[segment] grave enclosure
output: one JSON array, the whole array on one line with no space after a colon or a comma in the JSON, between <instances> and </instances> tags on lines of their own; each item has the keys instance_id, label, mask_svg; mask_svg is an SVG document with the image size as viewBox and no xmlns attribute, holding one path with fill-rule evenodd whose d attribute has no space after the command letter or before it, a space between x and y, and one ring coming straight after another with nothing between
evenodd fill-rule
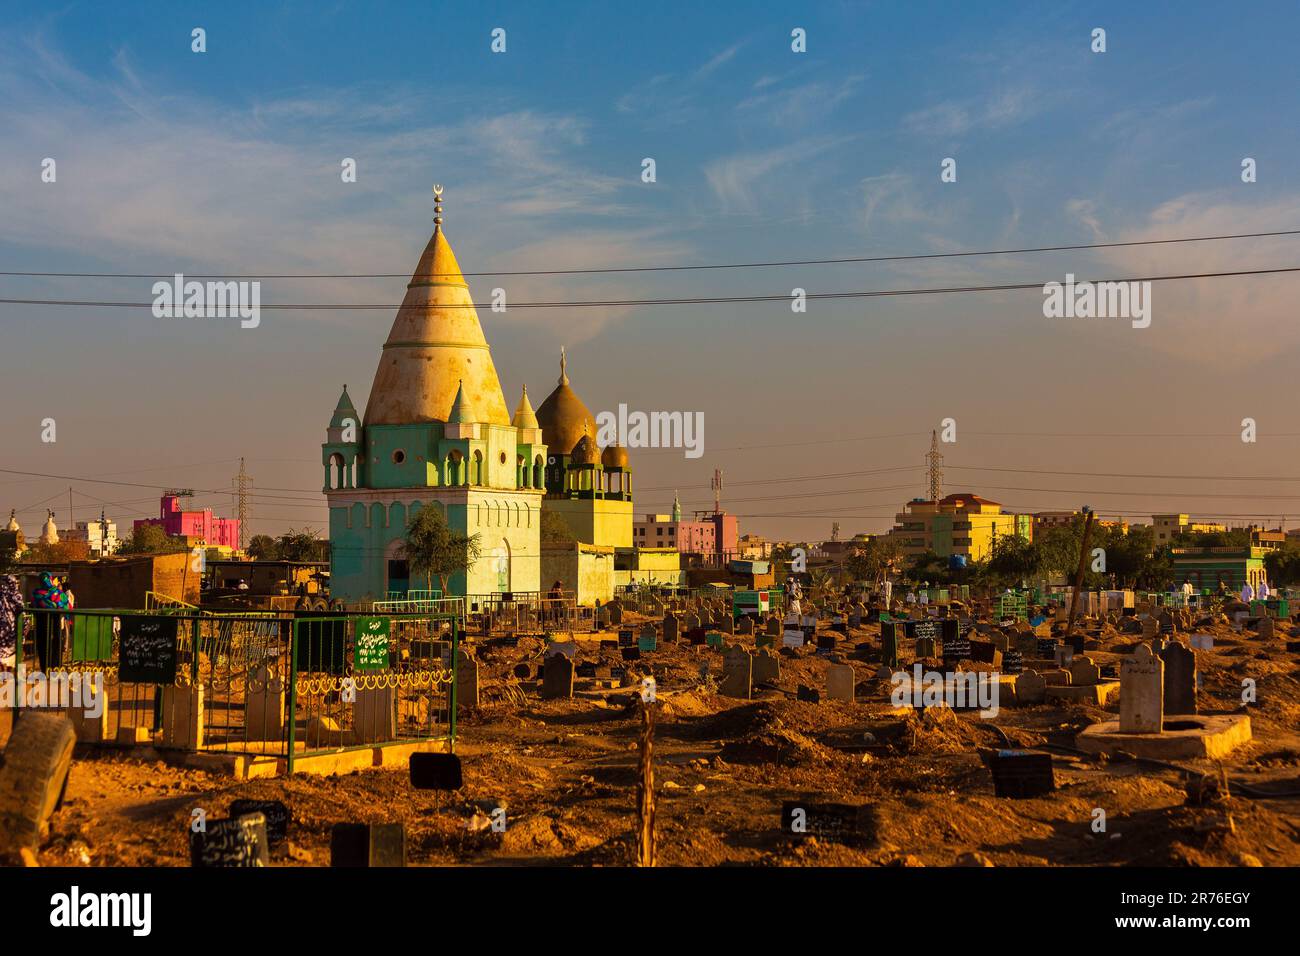
<instances>
[{"instance_id":1,"label":"grave enclosure","mask_svg":"<svg viewBox=\"0 0 1300 956\"><path fill-rule=\"evenodd\" d=\"M171 609L147 613L121 610L26 611L19 615L16 675L40 673L51 691L63 684L81 690L87 678L103 689L94 696L24 691L23 704L67 711L81 744L153 748L178 755L184 762L224 767L242 777L376 765L406 749L452 749L454 741L458 685L455 674L473 661L460 652L460 601L440 601L427 613L382 615L315 612L221 613Z\"/></svg>"}]
</instances>

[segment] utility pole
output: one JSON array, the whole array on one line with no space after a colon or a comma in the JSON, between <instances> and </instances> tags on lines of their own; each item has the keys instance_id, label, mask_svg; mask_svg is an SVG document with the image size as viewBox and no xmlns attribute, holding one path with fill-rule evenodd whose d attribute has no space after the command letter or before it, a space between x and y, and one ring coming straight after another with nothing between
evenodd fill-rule
<instances>
[{"instance_id":1,"label":"utility pole","mask_svg":"<svg viewBox=\"0 0 1300 956\"><path fill-rule=\"evenodd\" d=\"M721 469L716 469L712 481L712 488L714 492L715 504L714 513L717 514L721 512L720 501L720 497L723 486L723 475Z\"/></svg>"},{"instance_id":2,"label":"utility pole","mask_svg":"<svg viewBox=\"0 0 1300 956\"><path fill-rule=\"evenodd\" d=\"M106 511L102 506L100 521L101 543L100 558L106 556L107 550Z\"/></svg>"},{"instance_id":3,"label":"utility pole","mask_svg":"<svg viewBox=\"0 0 1300 956\"><path fill-rule=\"evenodd\" d=\"M73 490L71 485L68 490L69 498L69 523L68 527L70 533L75 526L73 514Z\"/></svg>"},{"instance_id":4,"label":"utility pole","mask_svg":"<svg viewBox=\"0 0 1300 956\"><path fill-rule=\"evenodd\" d=\"M930 450L926 456L928 468L928 483L929 501L938 502L942 495L943 472L942 468L943 456L938 449L937 430L932 430L932 440Z\"/></svg>"},{"instance_id":5,"label":"utility pole","mask_svg":"<svg viewBox=\"0 0 1300 956\"><path fill-rule=\"evenodd\" d=\"M1068 618L1066 633L1067 638L1072 634L1076 617L1078 605L1086 564L1091 529L1094 518L1094 511L1085 505L1086 518L1083 533L1079 562L1076 573Z\"/></svg>"},{"instance_id":6,"label":"utility pole","mask_svg":"<svg viewBox=\"0 0 1300 956\"><path fill-rule=\"evenodd\" d=\"M237 517L239 522L238 543L239 550L243 551L245 547L246 531L246 526L248 518L248 491L251 486L252 478L247 475L245 468L245 459L241 456L239 472L234 480L237 502Z\"/></svg>"}]
</instances>

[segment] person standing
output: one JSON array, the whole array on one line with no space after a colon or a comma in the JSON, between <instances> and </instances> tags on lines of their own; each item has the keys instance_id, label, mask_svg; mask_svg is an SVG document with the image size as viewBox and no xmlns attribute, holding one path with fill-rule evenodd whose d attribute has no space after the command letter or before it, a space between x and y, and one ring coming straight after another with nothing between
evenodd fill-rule
<instances>
[{"instance_id":1,"label":"person standing","mask_svg":"<svg viewBox=\"0 0 1300 956\"><path fill-rule=\"evenodd\" d=\"M1250 604L1254 597L1254 590L1248 579L1246 580L1240 592L1240 599L1242 603Z\"/></svg>"},{"instance_id":2,"label":"person standing","mask_svg":"<svg viewBox=\"0 0 1300 956\"><path fill-rule=\"evenodd\" d=\"M0 576L0 666L12 668L15 664L17 648L17 617L24 607L22 593L18 578L12 575Z\"/></svg>"},{"instance_id":3,"label":"person standing","mask_svg":"<svg viewBox=\"0 0 1300 956\"><path fill-rule=\"evenodd\" d=\"M1271 590L1266 579L1261 581L1258 591L1258 599L1262 601L1267 601L1271 595Z\"/></svg>"},{"instance_id":4,"label":"person standing","mask_svg":"<svg viewBox=\"0 0 1300 956\"><path fill-rule=\"evenodd\" d=\"M62 616L52 612L68 609L68 596L59 583L47 572L41 574L40 585L33 591L32 606L38 612L35 616L35 641L39 666L44 672L60 665L62 661Z\"/></svg>"}]
</instances>

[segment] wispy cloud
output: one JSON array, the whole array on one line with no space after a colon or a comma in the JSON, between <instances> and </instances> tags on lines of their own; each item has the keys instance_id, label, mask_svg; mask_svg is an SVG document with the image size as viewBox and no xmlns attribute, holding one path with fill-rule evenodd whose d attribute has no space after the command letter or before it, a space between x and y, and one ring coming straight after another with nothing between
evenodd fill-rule
<instances>
[{"instance_id":1,"label":"wispy cloud","mask_svg":"<svg viewBox=\"0 0 1300 956\"><path fill-rule=\"evenodd\" d=\"M914 134L937 137L964 135L973 131L993 131L1016 125L1032 117L1043 108L1042 98L1030 87L1013 87L999 90L983 95L945 102L907 114L903 119L903 128Z\"/></svg>"}]
</instances>

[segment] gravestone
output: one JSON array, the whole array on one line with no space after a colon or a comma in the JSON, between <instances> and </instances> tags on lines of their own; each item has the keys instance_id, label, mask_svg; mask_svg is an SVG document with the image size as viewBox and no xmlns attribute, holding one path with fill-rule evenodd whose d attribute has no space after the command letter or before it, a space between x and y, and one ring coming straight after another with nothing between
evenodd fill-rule
<instances>
[{"instance_id":1,"label":"gravestone","mask_svg":"<svg viewBox=\"0 0 1300 956\"><path fill-rule=\"evenodd\" d=\"M1022 798L1040 796L1055 790L1054 775L1051 755L1046 753L1010 750L998 750L989 757L989 765L994 781L995 795L999 797Z\"/></svg>"},{"instance_id":2,"label":"gravestone","mask_svg":"<svg viewBox=\"0 0 1300 956\"><path fill-rule=\"evenodd\" d=\"M1015 683L1016 698L1017 704L1033 704L1045 702L1047 680L1032 669L1019 674Z\"/></svg>"},{"instance_id":3,"label":"gravestone","mask_svg":"<svg viewBox=\"0 0 1300 956\"><path fill-rule=\"evenodd\" d=\"M1139 644L1133 655L1122 662L1121 669L1120 733L1158 733L1162 732L1163 712L1163 688L1164 662L1152 653L1151 648L1145 644Z\"/></svg>"},{"instance_id":4,"label":"gravestone","mask_svg":"<svg viewBox=\"0 0 1300 956\"><path fill-rule=\"evenodd\" d=\"M1141 635L1144 641L1148 641L1158 635L1159 631L1159 625L1155 618L1148 616L1140 619L1141 627Z\"/></svg>"},{"instance_id":5,"label":"gravestone","mask_svg":"<svg viewBox=\"0 0 1300 956\"><path fill-rule=\"evenodd\" d=\"M752 679L754 684L775 683L780 677L780 658L770 650L762 649L752 656Z\"/></svg>"},{"instance_id":6,"label":"gravestone","mask_svg":"<svg viewBox=\"0 0 1300 956\"><path fill-rule=\"evenodd\" d=\"M237 799L230 804L229 812L232 819L259 813L263 815L268 846L273 849L287 841L291 815L289 809L282 801L274 800Z\"/></svg>"},{"instance_id":7,"label":"gravestone","mask_svg":"<svg viewBox=\"0 0 1300 956\"><path fill-rule=\"evenodd\" d=\"M458 648L457 653L456 677L457 685L457 700L458 708L477 708L479 704L479 663L463 648Z\"/></svg>"},{"instance_id":8,"label":"gravestone","mask_svg":"<svg viewBox=\"0 0 1300 956\"><path fill-rule=\"evenodd\" d=\"M801 702L816 703L820 703L820 693L814 689L810 688L800 683L797 687L797 700Z\"/></svg>"},{"instance_id":9,"label":"gravestone","mask_svg":"<svg viewBox=\"0 0 1300 956\"><path fill-rule=\"evenodd\" d=\"M702 626L700 617L694 613L688 613L682 618L681 625L684 631L696 630Z\"/></svg>"},{"instance_id":10,"label":"gravestone","mask_svg":"<svg viewBox=\"0 0 1300 956\"><path fill-rule=\"evenodd\" d=\"M422 790L459 790L463 785L463 776L460 758L456 754L425 752L411 753L408 759L409 778L412 788Z\"/></svg>"},{"instance_id":11,"label":"gravestone","mask_svg":"<svg viewBox=\"0 0 1300 956\"><path fill-rule=\"evenodd\" d=\"M1270 640L1274 638L1275 631L1274 624L1274 619L1270 616L1263 616L1258 623L1257 632L1260 639Z\"/></svg>"},{"instance_id":12,"label":"gravestone","mask_svg":"<svg viewBox=\"0 0 1300 956\"><path fill-rule=\"evenodd\" d=\"M1002 653L1001 673L1014 675L1019 674L1023 671L1023 655L1017 650L1008 650Z\"/></svg>"},{"instance_id":13,"label":"gravestone","mask_svg":"<svg viewBox=\"0 0 1300 956\"><path fill-rule=\"evenodd\" d=\"M820 841L832 841L845 844L868 844L876 842L879 825L877 813L872 806L790 800L783 803L781 817L781 829L785 835L798 839L814 837Z\"/></svg>"},{"instance_id":14,"label":"gravestone","mask_svg":"<svg viewBox=\"0 0 1300 956\"><path fill-rule=\"evenodd\" d=\"M274 664L261 664L248 677L245 701L245 740L252 741L280 740L284 735L285 713L285 687Z\"/></svg>"},{"instance_id":15,"label":"gravestone","mask_svg":"<svg viewBox=\"0 0 1300 956\"><path fill-rule=\"evenodd\" d=\"M203 832L190 832L191 866L199 868L235 868L266 867L269 861L269 842L265 816L258 812L227 819L207 820Z\"/></svg>"},{"instance_id":16,"label":"gravestone","mask_svg":"<svg viewBox=\"0 0 1300 956\"><path fill-rule=\"evenodd\" d=\"M1164 665L1164 689L1163 696L1165 715L1198 714L1197 689L1197 668L1195 651L1177 642L1170 642L1161 653L1160 657Z\"/></svg>"},{"instance_id":17,"label":"gravestone","mask_svg":"<svg viewBox=\"0 0 1300 956\"><path fill-rule=\"evenodd\" d=\"M724 672L719 692L725 696L748 700L752 698L753 670L753 662L750 653L739 645L734 645L726 649L723 664Z\"/></svg>"},{"instance_id":18,"label":"gravestone","mask_svg":"<svg viewBox=\"0 0 1300 956\"><path fill-rule=\"evenodd\" d=\"M663 639L666 644L673 644L677 643L680 634L678 618L672 614L666 614L663 620Z\"/></svg>"},{"instance_id":19,"label":"gravestone","mask_svg":"<svg viewBox=\"0 0 1300 956\"><path fill-rule=\"evenodd\" d=\"M623 610L620 604L613 602L606 604L603 609L607 611L609 623L612 625L618 625L622 623L623 619Z\"/></svg>"},{"instance_id":20,"label":"gravestone","mask_svg":"<svg viewBox=\"0 0 1300 956\"><path fill-rule=\"evenodd\" d=\"M657 650L658 642L658 630L655 624L651 623L647 623L642 626L638 640L638 645L642 651L652 651Z\"/></svg>"},{"instance_id":21,"label":"gravestone","mask_svg":"<svg viewBox=\"0 0 1300 956\"><path fill-rule=\"evenodd\" d=\"M1054 661L1058 667L1067 668L1072 661L1075 653L1074 646L1063 644L1054 645Z\"/></svg>"},{"instance_id":22,"label":"gravestone","mask_svg":"<svg viewBox=\"0 0 1300 956\"><path fill-rule=\"evenodd\" d=\"M772 637L781 637L784 630L784 625L779 617L771 617L766 621L765 635Z\"/></svg>"},{"instance_id":23,"label":"gravestone","mask_svg":"<svg viewBox=\"0 0 1300 956\"><path fill-rule=\"evenodd\" d=\"M745 615L737 624L735 628L735 634L745 636L752 636L755 631L755 625L752 616Z\"/></svg>"},{"instance_id":24,"label":"gravestone","mask_svg":"<svg viewBox=\"0 0 1300 956\"><path fill-rule=\"evenodd\" d=\"M342 823L334 826L331 832L331 867L406 867L406 843L404 825L400 823L370 824Z\"/></svg>"},{"instance_id":25,"label":"gravestone","mask_svg":"<svg viewBox=\"0 0 1300 956\"><path fill-rule=\"evenodd\" d=\"M626 629L622 629L618 631L618 647L631 647L636 645L636 636L634 631Z\"/></svg>"},{"instance_id":26,"label":"gravestone","mask_svg":"<svg viewBox=\"0 0 1300 956\"><path fill-rule=\"evenodd\" d=\"M1071 676L1071 686L1095 686L1100 680L1100 668L1094 664L1088 656L1081 656L1073 659L1068 666Z\"/></svg>"},{"instance_id":27,"label":"gravestone","mask_svg":"<svg viewBox=\"0 0 1300 956\"><path fill-rule=\"evenodd\" d=\"M848 663L842 664L832 664L828 666L826 676L826 693L828 698L853 703L855 696L855 675L853 667Z\"/></svg>"},{"instance_id":28,"label":"gravestone","mask_svg":"<svg viewBox=\"0 0 1300 956\"><path fill-rule=\"evenodd\" d=\"M397 721L396 710L397 688L385 686L374 688L357 687L353 707L353 742L358 743L370 743L394 740L397 736Z\"/></svg>"},{"instance_id":29,"label":"gravestone","mask_svg":"<svg viewBox=\"0 0 1300 956\"><path fill-rule=\"evenodd\" d=\"M121 619L119 638L119 682L127 683L173 684L177 673L178 636L178 618L148 615L124 615Z\"/></svg>"},{"instance_id":30,"label":"gravestone","mask_svg":"<svg viewBox=\"0 0 1300 956\"><path fill-rule=\"evenodd\" d=\"M542 699L571 699L573 694L574 664L567 656L557 655L547 659L544 666L541 694ZM625 658L628 648L624 648Z\"/></svg>"},{"instance_id":31,"label":"gravestone","mask_svg":"<svg viewBox=\"0 0 1300 956\"><path fill-rule=\"evenodd\" d=\"M1202 634L1198 635L1191 635L1189 639L1190 646L1194 649L1203 650L1212 650L1214 645L1214 639L1212 635Z\"/></svg>"},{"instance_id":32,"label":"gravestone","mask_svg":"<svg viewBox=\"0 0 1300 956\"><path fill-rule=\"evenodd\" d=\"M897 631L893 623L883 623L881 627L881 655L882 663L892 668L897 668L899 664L899 655ZM916 643L920 644L920 638ZM918 656L926 656L920 655L918 650Z\"/></svg>"}]
</instances>

